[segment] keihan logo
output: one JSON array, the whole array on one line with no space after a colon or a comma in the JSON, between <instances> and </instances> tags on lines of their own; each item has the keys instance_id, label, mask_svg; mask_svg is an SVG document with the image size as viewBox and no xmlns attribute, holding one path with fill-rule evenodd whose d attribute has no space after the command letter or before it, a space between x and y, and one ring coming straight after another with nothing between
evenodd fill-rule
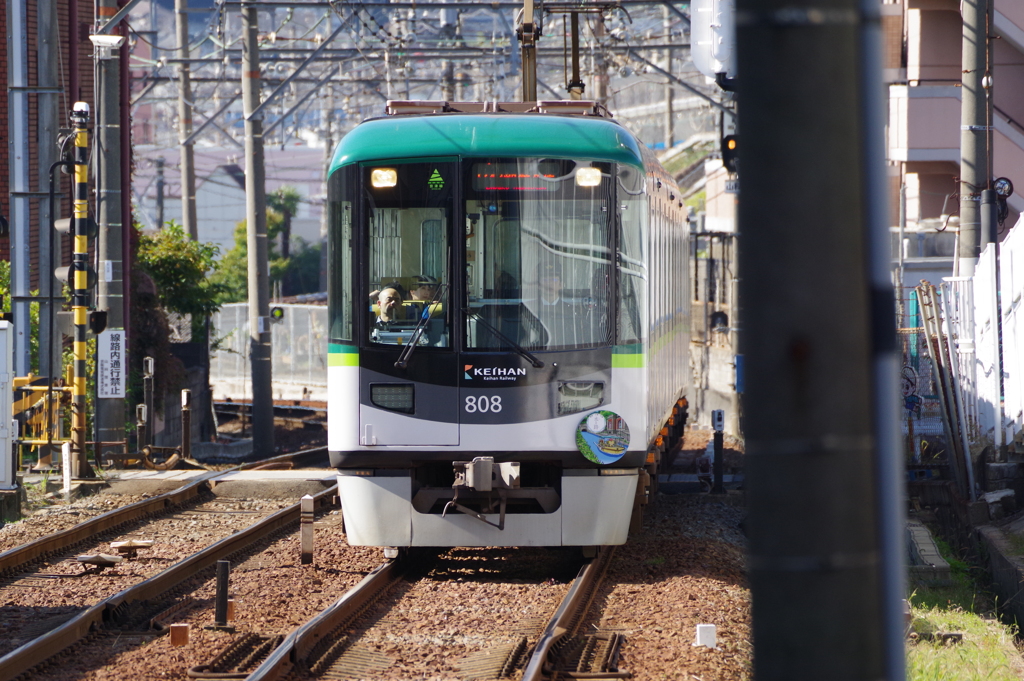
<instances>
[{"instance_id":1,"label":"keihan logo","mask_svg":"<svg viewBox=\"0 0 1024 681\"><path fill-rule=\"evenodd\" d=\"M464 375L467 380L481 379L487 381L514 381L519 377L524 377L528 374L525 368L482 367L474 367L474 365L464 365Z\"/></svg>"}]
</instances>

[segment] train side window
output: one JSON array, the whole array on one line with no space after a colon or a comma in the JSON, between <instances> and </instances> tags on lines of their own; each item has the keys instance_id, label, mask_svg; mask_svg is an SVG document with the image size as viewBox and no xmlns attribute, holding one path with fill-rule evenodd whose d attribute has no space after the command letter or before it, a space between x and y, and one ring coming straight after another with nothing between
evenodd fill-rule
<instances>
[{"instance_id":1,"label":"train side window","mask_svg":"<svg viewBox=\"0 0 1024 681\"><path fill-rule=\"evenodd\" d=\"M355 168L350 166L336 169L329 179L328 227L330 231L328 260L331 268L329 309L330 331L329 338L334 341L353 341L353 266L352 255L354 191Z\"/></svg>"},{"instance_id":2,"label":"train side window","mask_svg":"<svg viewBox=\"0 0 1024 681\"><path fill-rule=\"evenodd\" d=\"M624 165L619 167L617 175L617 203L620 209L618 249L619 276L618 299L618 336L615 342L620 345L642 342L646 327L646 295L648 278L645 249L648 231L648 198L644 190L644 175L639 169Z\"/></svg>"}]
</instances>

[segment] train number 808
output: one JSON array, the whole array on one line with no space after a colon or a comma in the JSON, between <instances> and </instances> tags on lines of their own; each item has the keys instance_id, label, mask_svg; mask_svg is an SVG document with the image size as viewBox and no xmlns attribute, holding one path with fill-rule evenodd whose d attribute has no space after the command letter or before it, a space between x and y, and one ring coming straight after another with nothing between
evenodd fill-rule
<instances>
[{"instance_id":1,"label":"train number 808","mask_svg":"<svg viewBox=\"0 0 1024 681\"><path fill-rule=\"evenodd\" d=\"M502 411L502 400L501 396L466 396L464 408L467 413L482 412L480 413L492 412L496 413Z\"/></svg>"}]
</instances>

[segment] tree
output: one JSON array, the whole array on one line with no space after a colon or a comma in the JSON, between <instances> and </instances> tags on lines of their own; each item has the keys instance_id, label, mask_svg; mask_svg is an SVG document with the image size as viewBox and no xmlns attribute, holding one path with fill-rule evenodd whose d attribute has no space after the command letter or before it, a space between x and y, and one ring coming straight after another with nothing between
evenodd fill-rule
<instances>
[{"instance_id":1,"label":"tree","mask_svg":"<svg viewBox=\"0 0 1024 681\"><path fill-rule=\"evenodd\" d=\"M281 282L283 295L295 295L319 291L319 269L320 247L299 240L299 247L292 253L289 249L287 257L277 249L278 236L282 244L290 242L290 234L285 240L285 232L290 229L290 216L296 209L302 196L293 188L285 187L268 196L267 228L268 255L271 287ZM222 288L217 301L221 304L246 301L248 297L248 257L246 223L243 219L237 226L234 233L235 246L223 256L217 270L211 277L211 281Z\"/></svg>"},{"instance_id":2,"label":"tree","mask_svg":"<svg viewBox=\"0 0 1024 681\"><path fill-rule=\"evenodd\" d=\"M222 285L207 276L211 272L215 273L218 267L216 258L219 254L219 248L216 244L192 241L181 226L172 220L152 236L141 233L137 261L138 266L151 276L157 288L160 305L166 310L183 314L189 314L196 318L204 318L218 311Z\"/></svg>"},{"instance_id":3,"label":"tree","mask_svg":"<svg viewBox=\"0 0 1024 681\"><path fill-rule=\"evenodd\" d=\"M282 221L280 234L281 238L281 257L286 260L290 257L291 224L292 218L295 214L302 197L294 187L284 186L267 196L267 206L281 215Z\"/></svg>"}]
</instances>

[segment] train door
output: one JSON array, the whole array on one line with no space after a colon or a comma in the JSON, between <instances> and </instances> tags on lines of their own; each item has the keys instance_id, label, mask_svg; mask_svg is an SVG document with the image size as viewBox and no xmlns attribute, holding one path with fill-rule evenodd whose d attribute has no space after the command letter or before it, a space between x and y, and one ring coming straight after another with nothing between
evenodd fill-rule
<instances>
[{"instance_id":1,"label":"train door","mask_svg":"<svg viewBox=\"0 0 1024 681\"><path fill-rule=\"evenodd\" d=\"M453 229L456 165L453 159L425 162L380 162L362 166L364 254L361 278L366 302L360 363L359 444L418 446L459 445L457 355L453 347L453 295L451 234Z\"/></svg>"}]
</instances>

